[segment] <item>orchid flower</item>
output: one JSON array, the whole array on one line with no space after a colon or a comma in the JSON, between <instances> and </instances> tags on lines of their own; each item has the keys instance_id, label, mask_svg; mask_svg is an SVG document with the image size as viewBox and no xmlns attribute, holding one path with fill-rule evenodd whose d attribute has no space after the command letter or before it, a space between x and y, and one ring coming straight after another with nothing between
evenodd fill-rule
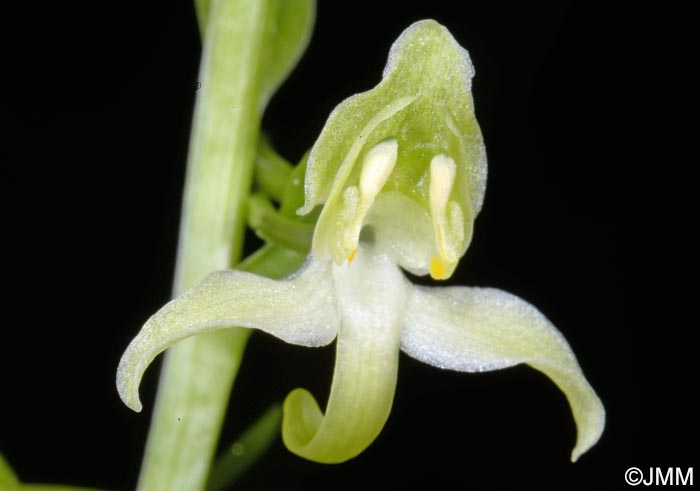
<instances>
[{"instance_id":1,"label":"orchid flower","mask_svg":"<svg viewBox=\"0 0 700 491\"><path fill-rule=\"evenodd\" d=\"M534 307L514 295L492 288L413 286L401 269L440 280L450 278L471 240L474 220L482 205L486 178L486 158L481 133L474 115L471 85L473 70L469 57L445 28L432 20L412 24L393 45L382 81L372 90L349 98L335 109L309 155L304 185L305 202L298 212L302 216L323 205L314 230L310 255L299 272L279 281L236 270L215 272L151 317L124 353L118 371L117 384L121 398L132 410L141 411L137 387L147 366L161 352L186 337L221 329L239 327L259 329L292 344L314 347L327 345L337 338L335 372L325 414L308 391L296 388L285 400L282 430L284 443L295 454L317 462L336 463L355 457L374 441L388 418L394 395L400 351L436 367L467 372L483 372L525 363L549 376L567 396L578 430L572 462L598 441L604 427L605 411L562 334Z\"/></svg>"}]
</instances>

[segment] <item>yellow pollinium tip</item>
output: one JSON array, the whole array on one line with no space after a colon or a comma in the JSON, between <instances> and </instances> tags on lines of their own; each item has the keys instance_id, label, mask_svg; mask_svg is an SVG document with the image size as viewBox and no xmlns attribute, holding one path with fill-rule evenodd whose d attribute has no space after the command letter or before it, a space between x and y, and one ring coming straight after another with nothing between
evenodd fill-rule
<instances>
[{"instance_id":1,"label":"yellow pollinium tip","mask_svg":"<svg viewBox=\"0 0 700 491\"><path fill-rule=\"evenodd\" d=\"M443 280L449 278L454 270L459 257L458 251L460 243L464 236L463 231L460 227L462 219L461 208L454 202L450 203L449 199L454 187L456 176L456 163L450 156L440 154L432 158L430 165L430 181L429 194L431 215L433 222L437 252L438 256L434 256L429 263L429 270L433 279Z\"/></svg>"},{"instance_id":2,"label":"yellow pollinium tip","mask_svg":"<svg viewBox=\"0 0 700 491\"><path fill-rule=\"evenodd\" d=\"M358 251L358 249L356 248L350 253L347 259L348 260L348 264L351 264L353 261Z\"/></svg>"},{"instance_id":3,"label":"yellow pollinium tip","mask_svg":"<svg viewBox=\"0 0 700 491\"><path fill-rule=\"evenodd\" d=\"M433 257L430 262L429 266L431 278L438 280L443 280L449 277L447 268L445 263L441 259L437 257Z\"/></svg>"}]
</instances>

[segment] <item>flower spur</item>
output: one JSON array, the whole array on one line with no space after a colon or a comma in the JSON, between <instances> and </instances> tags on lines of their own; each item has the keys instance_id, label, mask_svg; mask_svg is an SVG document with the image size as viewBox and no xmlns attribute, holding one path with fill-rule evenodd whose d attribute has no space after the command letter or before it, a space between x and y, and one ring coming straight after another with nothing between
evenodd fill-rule
<instances>
[{"instance_id":1,"label":"flower spur","mask_svg":"<svg viewBox=\"0 0 700 491\"><path fill-rule=\"evenodd\" d=\"M579 431L571 457L574 461L598 441L606 421L603 406L586 379L564 337L537 309L512 294L489 288L413 286L400 269L441 280L450 277L471 239L474 220L482 205L486 176L486 160L481 134L474 115L470 86L473 71L468 55L444 28L433 21L421 21L409 27L393 45L382 82L372 90L348 99L334 110L309 156L305 182L305 201L298 213L306 214L323 204L314 232L311 252L304 266L291 277L279 281L236 270L215 272L151 317L124 353L118 369L117 384L121 398L132 410L141 410L137 389L145 369L159 353L188 336L226 328L256 328L293 344L314 347L330 344L337 337L335 371L325 414L308 391L296 388L285 400L282 431L284 443L294 453L317 462L338 463L357 456L376 438L388 418L396 385L399 351L436 367L468 372L492 370L525 363L549 376L567 396Z\"/></svg>"}]
</instances>

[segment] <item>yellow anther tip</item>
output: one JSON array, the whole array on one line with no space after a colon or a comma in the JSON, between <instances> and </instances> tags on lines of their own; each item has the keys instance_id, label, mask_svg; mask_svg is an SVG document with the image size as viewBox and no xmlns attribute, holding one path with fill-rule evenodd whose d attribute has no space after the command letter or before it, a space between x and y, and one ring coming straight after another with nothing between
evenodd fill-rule
<instances>
[{"instance_id":1,"label":"yellow anther tip","mask_svg":"<svg viewBox=\"0 0 700 491\"><path fill-rule=\"evenodd\" d=\"M445 265L441 259L437 257L433 257L430 262L429 268L430 270L430 274L433 279L439 280L448 279L447 269Z\"/></svg>"},{"instance_id":2,"label":"yellow anther tip","mask_svg":"<svg viewBox=\"0 0 700 491\"><path fill-rule=\"evenodd\" d=\"M353 250L348 257L348 264L351 264L355 257L357 253L358 249L357 248Z\"/></svg>"}]
</instances>

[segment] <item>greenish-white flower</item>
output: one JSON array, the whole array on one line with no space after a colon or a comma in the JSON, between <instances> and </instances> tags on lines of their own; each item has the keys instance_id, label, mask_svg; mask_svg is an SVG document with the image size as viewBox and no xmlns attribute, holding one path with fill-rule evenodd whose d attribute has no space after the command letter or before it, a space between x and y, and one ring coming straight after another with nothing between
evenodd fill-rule
<instances>
[{"instance_id":1,"label":"greenish-white flower","mask_svg":"<svg viewBox=\"0 0 700 491\"><path fill-rule=\"evenodd\" d=\"M431 365L460 371L479 372L526 363L549 376L567 396L579 430L572 456L573 461L598 441L604 426L605 412L563 336L536 308L509 293L489 288L413 286L401 269L441 279L449 277L470 243L474 221L483 201L486 176L486 159L481 134L474 115L470 86L473 70L467 54L444 28L433 21L421 21L409 27L393 45L382 82L374 90L347 99L333 112L309 156L302 215L323 204L314 234L311 254L302 269L285 280L274 280L241 271L214 272L196 287L166 305L147 322L121 358L117 382L120 395L129 408L141 410L137 389L145 369L159 353L186 337L225 328L243 327L260 329L290 343L312 347L327 345L336 339L337 358L330 396L324 414L310 393L300 388L290 393L284 404L283 439L290 451L314 461L332 463L348 460L363 451L379 434L389 414L395 388L400 351Z\"/></svg>"}]
</instances>

